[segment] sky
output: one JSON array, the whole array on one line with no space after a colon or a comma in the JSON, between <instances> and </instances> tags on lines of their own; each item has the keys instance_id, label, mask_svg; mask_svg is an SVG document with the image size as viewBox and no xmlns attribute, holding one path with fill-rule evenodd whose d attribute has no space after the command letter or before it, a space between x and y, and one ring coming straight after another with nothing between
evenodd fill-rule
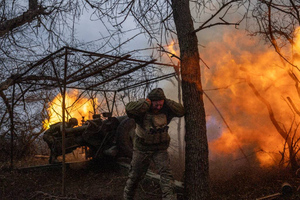
<instances>
[{"instance_id":1,"label":"sky","mask_svg":"<svg viewBox=\"0 0 300 200\"><path fill-rule=\"evenodd\" d=\"M84 12L82 16L80 17L80 21L75 25L76 31L76 38L84 44L95 44L99 43L100 44L104 42L103 38L108 38L109 34L105 26L99 20L95 20L95 17L90 14L91 13ZM150 48L146 37L144 34L140 34L128 43L122 46L124 53L132 51L137 49L141 49ZM136 34L140 33L140 29L137 29L135 23L131 17L127 17L129 18L124 22L123 27L123 34L121 38L122 42L132 38ZM113 29L107 21L106 25L109 29ZM146 52L144 56L150 56L152 52ZM117 40L113 42L118 42ZM106 49L109 50L109 48Z\"/></svg>"}]
</instances>

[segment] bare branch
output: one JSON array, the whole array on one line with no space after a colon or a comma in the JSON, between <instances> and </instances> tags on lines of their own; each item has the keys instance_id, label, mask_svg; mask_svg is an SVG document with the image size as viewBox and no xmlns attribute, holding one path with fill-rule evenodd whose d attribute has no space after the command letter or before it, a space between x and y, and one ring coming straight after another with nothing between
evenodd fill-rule
<instances>
[{"instance_id":1,"label":"bare branch","mask_svg":"<svg viewBox=\"0 0 300 200\"><path fill-rule=\"evenodd\" d=\"M31 9L25 12L21 15L12 19L8 20L5 21L0 23L0 37L2 37L15 29L27 23L29 23L36 19L39 15L44 15L46 14L44 8L42 7L40 7L34 10Z\"/></svg>"},{"instance_id":2,"label":"bare branch","mask_svg":"<svg viewBox=\"0 0 300 200\"><path fill-rule=\"evenodd\" d=\"M230 23L225 21L224 18L224 17L230 8L231 4L241 1L239 0L232 0L222 5L217 12L216 12L200 26L192 32L197 32L204 29L219 25L231 25L238 26L241 20L239 22L235 23ZM211 21L222 11L227 8L227 9L223 16L219 18L224 23L219 22L208 25L207 24ZM229 6L229 8L226 7Z\"/></svg>"}]
</instances>

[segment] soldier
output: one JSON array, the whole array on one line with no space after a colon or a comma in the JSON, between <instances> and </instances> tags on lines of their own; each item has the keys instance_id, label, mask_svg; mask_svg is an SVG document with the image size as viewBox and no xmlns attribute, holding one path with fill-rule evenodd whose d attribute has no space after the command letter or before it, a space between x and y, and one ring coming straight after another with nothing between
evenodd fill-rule
<instances>
[{"instance_id":1,"label":"soldier","mask_svg":"<svg viewBox=\"0 0 300 200\"><path fill-rule=\"evenodd\" d=\"M126 109L127 115L135 120L136 124L136 132L133 144L133 155L131 163L131 167L124 191L124 200L132 200L134 197L135 191L138 185L139 181L143 179L152 159L158 169L160 176L160 184L162 192L162 199L166 200L173 199L177 199L174 189L174 180L171 173L169 156L167 150L170 143L170 137L168 133L168 125L173 117L182 117L184 114L184 109L182 105L178 103L166 98L164 92L161 88L154 89L148 94L147 99L141 99L135 102L131 102L126 105Z\"/></svg>"},{"instance_id":2,"label":"soldier","mask_svg":"<svg viewBox=\"0 0 300 200\"><path fill-rule=\"evenodd\" d=\"M52 125L51 124L49 129L45 131L44 136L43 134L43 139L48 145L50 149L50 152L49 163L56 163L58 162L57 157L59 153L56 152L59 151L58 152L62 151L59 149L58 151L57 147L55 144L56 141L55 138L60 138L62 135L62 122L58 122L58 123ZM75 118L70 118L68 123L67 121L66 124L66 128L73 128L73 127L78 125L78 120ZM58 148L60 148L59 146Z\"/></svg>"}]
</instances>

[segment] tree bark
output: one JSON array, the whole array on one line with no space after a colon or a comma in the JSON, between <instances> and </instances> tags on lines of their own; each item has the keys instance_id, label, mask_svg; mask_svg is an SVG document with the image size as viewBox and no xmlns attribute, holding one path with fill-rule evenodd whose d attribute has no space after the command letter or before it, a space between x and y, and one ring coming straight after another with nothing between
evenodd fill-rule
<instances>
[{"instance_id":1,"label":"tree bark","mask_svg":"<svg viewBox=\"0 0 300 200\"><path fill-rule=\"evenodd\" d=\"M180 49L181 69L182 83L183 103L186 110L185 118L186 126L186 131L185 140L186 144L185 171L185 198L190 200L199 199L208 199L209 195L209 174L208 151L208 147L206 131L206 125L205 112L203 98L203 93L201 81L201 74L199 60L198 41L194 28L189 6L189 0L172 0L173 15Z\"/></svg>"}]
</instances>

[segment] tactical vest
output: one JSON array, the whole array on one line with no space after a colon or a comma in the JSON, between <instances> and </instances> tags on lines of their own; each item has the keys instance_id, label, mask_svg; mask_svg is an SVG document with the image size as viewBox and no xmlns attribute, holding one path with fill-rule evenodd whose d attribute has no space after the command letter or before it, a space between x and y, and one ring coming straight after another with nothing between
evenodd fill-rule
<instances>
[{"instance_id":1,"label":"tactical vest","mask_svg":"<svg viewBox=\"0 0 300 200\"><path fill-rule=\"evenodd\" d=\"M168 142L170 141L170 137L168 133L167 118L167 117L164 113L154 114L150 113L146 113L144 117L143 123L142 125L143 127L137 124L136 131L137 136L143 139L144 144L158 144Z\"/></svg>"}]
</instances>

